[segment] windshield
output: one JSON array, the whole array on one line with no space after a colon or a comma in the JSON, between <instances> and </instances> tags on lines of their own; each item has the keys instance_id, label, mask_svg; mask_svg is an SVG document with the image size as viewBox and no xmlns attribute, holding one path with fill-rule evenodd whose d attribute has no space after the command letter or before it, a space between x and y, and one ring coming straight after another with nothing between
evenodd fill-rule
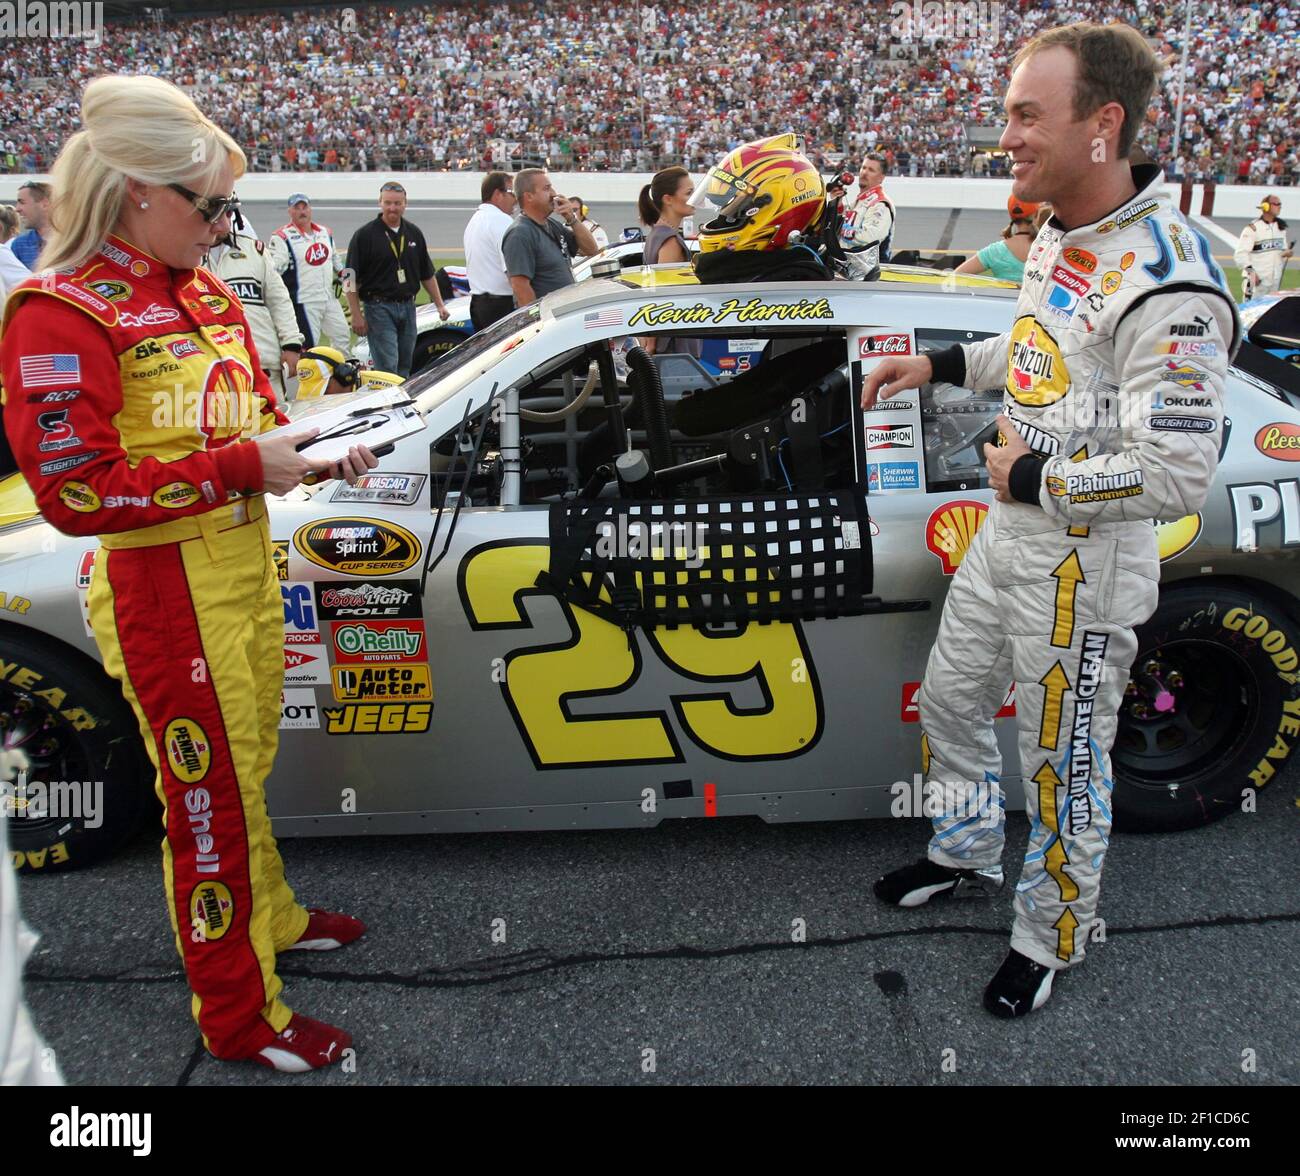
<instances>
[{"instance_id":1,"label":"windshield","mask_svg":"<svg viewBox=\"0 0 1300 1176\"><path fill-rule=\"evenodd\" d=\"M442 355L432 364L406 382L404 388L422 411L427 412L453 395L471 381L491 369L526 339L541 330L540 304L535 302L509 314Z\"/></svg>"}]
</instances>

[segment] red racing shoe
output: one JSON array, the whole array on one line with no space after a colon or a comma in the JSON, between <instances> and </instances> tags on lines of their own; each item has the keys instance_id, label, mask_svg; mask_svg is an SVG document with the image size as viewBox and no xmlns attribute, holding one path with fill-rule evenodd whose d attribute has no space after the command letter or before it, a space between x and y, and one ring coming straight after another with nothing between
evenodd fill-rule
<instances>
[{"instance_id":1,"label":"red racing shoe","mask_svg":"<svg viewBox=\"0 0 1300 1176\"><path fill-rule=\"evenodd\" d=\"M281 1072L303 1073L339 1062L343 1053L352 1043L352 1037L345 1031L295 1012L286 1029L250 1059Z\"/></svg>"},{"instance_id":2,"label":"red racing shoe","mask_svg":"<svg viewBox=\"0 0 1300 1176\"><path fill-rule=\"evenodd\" d=\"M284 951L301 950L323 951L336 949L361 937L366 931L365 924L352 916L311 908L309 912L309 921L303 933L297 941L282 950Z\"/></svg>"}]
</instances>

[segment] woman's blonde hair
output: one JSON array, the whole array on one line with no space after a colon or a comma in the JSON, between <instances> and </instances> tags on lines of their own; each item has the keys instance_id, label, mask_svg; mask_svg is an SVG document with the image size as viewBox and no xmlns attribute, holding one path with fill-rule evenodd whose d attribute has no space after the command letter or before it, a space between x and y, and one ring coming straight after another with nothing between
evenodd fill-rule
<instances>
[{"instance_id":1,"label":"woman's blonde hair","mask_svg":"<svg viewBox=\"0 0 1300 1176\"><path fill-rule=\"evenodd\" d=\"M41 269L80 265L94 255L117 223L125 196L128 177L153 186L179 183L203 195L213 194L226 159L231 162L237 179L247 169L244 153L232 137L213 123L182 90L167 81L150 76L103 76L86 85L81 102L82 129L68 138L52 169L51 234L37 262Z\"/></svg>"},{"instance_id":2,"label":"woman's blonde hair","mask_svg":"<svg viewBox=\"0 0 1300 1176\"><path fill-rule=\"evenodd\" d=\"M0 242L6 242L16 235L19 225L19 216L15 208L10 205L0 205Z\"/></svg>"}]
</instances>

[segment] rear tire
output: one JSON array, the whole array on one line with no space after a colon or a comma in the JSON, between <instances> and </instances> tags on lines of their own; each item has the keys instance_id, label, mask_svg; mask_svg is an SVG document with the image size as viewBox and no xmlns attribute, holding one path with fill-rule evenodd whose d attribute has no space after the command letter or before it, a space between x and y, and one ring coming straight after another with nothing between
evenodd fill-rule
<instances>
[{"instance_id":1,"label":"rear tire","mask_svg":"<svg viewBox=\"0 0 1300 1176\"><path fill-rule=\"evenodd\" d=\"M1154 616L1138 630L1139 645L1128 693L1121 704L1112 761L1115 783L1113 802L1116 827L1129 832L1162 832L1200 827L1242 808L1247 794L1265 786L1278 773L1300 741L1300 626L1287 608L1272 596L1249 585L1224 583L1176 586L1164 592ZM1149 695L1155 683L1174 694L1175 704L1170 711L1156 712Z\"/></svg>"},{"instance_id":2,"label":"rear tire","mask_svg":"<svg viewBox=\"0 0 1300 1176\"><path fill-rule=\"evenodd\" d=\"M4 782L6 811L12 811L8 826L10 855L19 873L52 873L84 867L110 856L136 832L147 815L156 815L152 770L140 739L139 727L119 688L94 661L77 652L12 626L0 630L0 660L7 669L0 683L0 779ZM20 771L27 786L19 788Z\"/></svg>"},{"instance_id":3,"label":"rear tire","mask_svg":"<svg viewBox=\"0 0 1300 1176\"><path fill-rule=\"evenodd\" d=\"M411 371L413 375L422 370L467 339L469 335L445 328L439 328L421 335L417 340L413 355Z\"/></svg>"}]
</instances>

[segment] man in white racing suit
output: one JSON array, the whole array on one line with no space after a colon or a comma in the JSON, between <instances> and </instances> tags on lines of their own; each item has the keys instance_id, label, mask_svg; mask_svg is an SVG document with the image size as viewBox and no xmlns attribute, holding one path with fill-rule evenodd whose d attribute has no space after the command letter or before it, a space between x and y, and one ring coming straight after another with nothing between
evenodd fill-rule
<instances>
[{"instance_id":1,"label":"man in white racing suit","mask_svg":"<svg viewBox=\"0 0 1300 1176\"><path fill-rule=\"evenodd\" d=\"M1281 202L1278 196L1269 193L1260 203L1261 216L1244 227L1234 253L1234 261L1240 267L1242 276L1242 302L1277 291L1280 287L1287 261L1292 257L1292 246L1286 235L1286 222L1280 219Z\"/></svg>"},{"instance_id":2,"label":"man in white racing suit","mask_svg":"<svg viewBox=\"0 0 1300 1176\"><path fill-rule=\"evenodd\" d=\"M208 267L230 287L240 300L253 333L253 340L261 366L268 376L282 404L290 399L285 379L286 368L289 377L295 376L303 340L291 299L262 242L254 237L238 232L232 226L232 232L208 253Z\"/></svg>"},{"instance_id":3,"label":"man in white racing suit","mask_svg":"<svg viewBox=\"0 0 1300 1176\"><path fill-rule=\"evenodd\" d=\"M859 192L853 204L844 211L840 232L840 246L849 257L850 273L861 269L863 277L875 270L879 264L890 260L895 222L895 208L883 191L885 164L880 156L868 155L863 160L858 177Z\"/></svg>"},{"instance_id":4,"label":"man in white racing suit","mask_svg":"<svg viewBox=\"0 0 1300 1176\"><path fill-rule=\"evenodd\" d=\"M344 269L344 260L335 247L330 229L313 222L311 205L305 193L295 193L289 197L290 222L279 229L269 238L268 249L291 297L302 333L304 346L311 347L327 339L335 346L345 351L350 347L351 336L333 287Z\"/></svg>"},{"instance_id":5,"label":"man in white racing suit","mask_svg":"<svg viewBox=\"0 0 1300 1176\"><path fill-rule=\"evenodd\" d=\"M864 379L863 405L932 380L978 389L1004 387L1001 447L985 446L991 486L998 496L957 567L921 689L922 760L935 827L927 858L880 878L875 892L885 903L913 907L941 894L987 894L1002 886L1003 802L993 718L1015 681L1020 769L1031 829L1016 896L1011 951L984 993L984 1007L998 1017L1022 1016L1046 1003L1055 971L1081 961L1094 920L1110 826L1111 748L1137 642L1133 631L1155 610L1160 576L1154 520L1174 520L1202 509L1214 478L1221 442L1223 379L1239 341L1239 322L1207 241L1169 203L1158 167L1130 167L1125 158L1153 91L1159 67L1145 41L1128 25L1081 25L1049 29L1020 50L1005 102L1009 121L1000 143L1013 157L1014 196L1052 203L1056 211L1032 245L1011 331L926 356L884 359Z\"/></svg>"}]
</instances>

